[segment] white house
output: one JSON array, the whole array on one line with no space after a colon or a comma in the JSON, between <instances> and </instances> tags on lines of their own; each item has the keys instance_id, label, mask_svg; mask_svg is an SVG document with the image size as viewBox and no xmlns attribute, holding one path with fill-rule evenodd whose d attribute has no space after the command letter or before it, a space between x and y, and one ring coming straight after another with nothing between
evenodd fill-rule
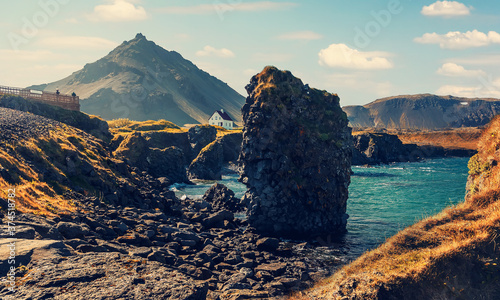
<instances>
[{"instance_id":1,"label":"white house","mask_svg":"<svg viewBox=\"0 0 500 300\"><path fill-rule=\"evenodd\" d=\"M234 122L230 116L221 109L220 111L218 110L213 113L209 120L209 124L212 125L219 126L229 130L233 129L234 125Z\"/></svg>"}]
</instances>

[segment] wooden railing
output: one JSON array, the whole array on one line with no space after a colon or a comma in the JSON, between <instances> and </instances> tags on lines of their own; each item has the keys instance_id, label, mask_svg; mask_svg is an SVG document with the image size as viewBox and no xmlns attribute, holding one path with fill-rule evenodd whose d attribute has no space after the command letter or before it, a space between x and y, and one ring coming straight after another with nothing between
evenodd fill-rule
<instances>
[{"instance_id":1,"label":"wooden railing","mask_svg":"<svg viewBox=\"0 0 500 300\"><path fill-rule=\"evenodd\" d=\"M60 107L70 110L78 111L80 110L79 97L77 96L67 95L56 93L26 89L12 87L0 86L0 95L13 95L18 96L39 102Z\"/></svg>"}]
</instances>

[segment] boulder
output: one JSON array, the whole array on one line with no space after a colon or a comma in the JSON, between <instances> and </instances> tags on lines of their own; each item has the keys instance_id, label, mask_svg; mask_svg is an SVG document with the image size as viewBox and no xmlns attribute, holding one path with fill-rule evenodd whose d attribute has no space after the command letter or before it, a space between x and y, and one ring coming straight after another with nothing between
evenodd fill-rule
<instances>
[{"instance_id":1,"label":"boulder","mask_svg":"<svg viewBox=\"0 0 500 300\"><path fill-rule=\"evenodd\" d=\"M213 214L203 220L202 222L203 226L207 227L208 228L219 227L223 227L224 225L224 221L231 221L234 219L234 215L231 211L223 210Z\"/></svg>"},{"instance_id":2,"label":"boulder","mask_svg":"<svg viewBox=\"0 0 500 300\"><path fill-rule=\"evenodd\" d=\"M346 115L340 107L338 95L311 88L287 71L281 71L273 67L266 67L263 72L253 77L246 88L249 95L242 110L244 123L242 148L239 160L241 172L240 179L248 188L244 198L248 208L248 223L262 233L272 235L297 238L312 238L319 235L344 232L347 220L346 205L351 172L352 138Z\"/></svg>"},{"instance_id":3,"label":"boulder","mask_svg":"<svg viewBox=\"0 0 500 300\"><path fill-rule=\"evenodd\" d=\"M184 155L183 164L187 165L191 159L192 155L191 146L189 141L187 132L177 131L172 132L166 131L150 131L148 132L143 132L143 137L144 137L149 148L157 148L162 149L171 147L175 147L183 151Z\"/></svg>"},{"instance_id":4,"label":"boulder","mask_svg":"<svg viewBox=\"0 0 500 300\"><path fill-rule=\"evenodd\" d=\"M10 231L8 225L1 225L0 228L0 238L12 238L31 239L35 239L36 232L34 228L30 226L22 225L18 225L14 227L16 231Z\"/></svg>"},{"instance_id":5,"label":"boulder","mask_svg":"<svg viewBox=\"0 0 500 300\"><path fill-rule=\"evenodd\" d=\"M203 196L203 200L211 204L212 208L217 211L225 209L236 213L244 210L245 208L241 203L240 199L235 198L233 191L228 188L224 185L219 183L216 183L208 189Z\"/></svg>"},{"instance_id":6,"label":"boulder","mask_svg":"<svg viewBox=\"0 0 500 300\"><path fill-rule=\"evenodd\" d=\"M258 240L257 239L256 245L258 250L265 251L273 252L276 251L279 246L279 240L275 238L273 238L265 237Z\"/></svg>"},{"instance_id":7,"label":"boulder","mask_svg":"<svg viewBox=\"0 0 500 300\"><path fill-rule=\"evenodd\" d=\"M268 264L262 264L258 266L255 268L255 272L267 272L273 276L275 277L278 276L282 275L286 270L286 264L284 263L270 263Z\"/></svg>"},{"instance_id":8,"label":"boulder","mask_svg":"<svg viewBox=\"0 0 500 300\"><path fill-rule=\"evenodd\" d=\"M59 222L56 227L59 232L67 239L84 238L85 236L90 234L90 228L85 224L77 224L69 222Z\"/></svg>"}]
</instances>

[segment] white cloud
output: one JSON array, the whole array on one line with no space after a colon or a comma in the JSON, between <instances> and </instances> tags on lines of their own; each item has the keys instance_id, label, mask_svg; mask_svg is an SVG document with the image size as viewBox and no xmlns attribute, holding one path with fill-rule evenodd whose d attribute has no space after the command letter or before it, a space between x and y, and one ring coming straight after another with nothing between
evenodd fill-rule
<instances>
[{"instance_id":1,"label":"white cloud","mask_svg":"<svg viewBox=\"0 0 500 300\"><path fill-rule=\"evenodd\" d=\"M319 53L319 65L335 68L336 67L351 69L362 69L366 70L385 69L393 68L393 63L386 58L392 55L386 52L364 52L349 48L346 44L331 44L328 48L322 49Z\"/></svg>"},{"instance_id":2,"label":"white cloud","mask_svg":"<svg viewBox=\"0 0 500 300\"><path fill-rule=\"evenodd\" d=\"M97 5L94 9L92 14L88 15L88 19L95 22L117 22L138 21L147 19L148 15L144 7L135 5L134 1L126 0L113 0L110 4Z\"/></svg>"},{"instance_id":3,"label":"white cloud","mask_svg":"<svg viewBox=\"0 0 500 300\"><path fill-rule=\"evenodd\" d=\"M236 55L230 50L225 48L217 49L211 46L207 45L201 50L196 52L196 55L201 57L206 56L215 56L219 57L226 58L234 57Z\"/></svg>"},{"instance_id":4,"label":"white cloud","mask_svg":"<svg viewBox=\"0 0 500 300\"><path fill-rule=\"evenodd\" d=\"M428 6L424 6L421 11L422 14L428 16L440 16L447 17L460 16L469 15L472 7L468 7L464 4L456 1L438 1Z\"/></svg>"},{"instance_id":5,"label":"white cloud","mask_svg":"<svg viewBox=\"0 0 500 300\"><path fill-rule=\"evenodd\" d=\"M280 35L276 38L283 40L317 40L323 38L323 36L322 35L312 31L295 31L297 32L292 32Z\"/></svg>"},{"instance_id":6,"label":"white cloud","mask_svg":"<svg viewBox=\"0 0 500 300\"><path fill-rule=\"evenodd\" d=\"M489 66L496 65L500 65L500 55L498 54L480 54L482 55L467 57L463 57L451 58L446 61L450 62L454 62L463 64L476 65L485 65Z\"/></svg>"},{"instance_id":7,"label":"white cloud","mask_svg":"<svg viewBox=\"0 0 500 300\"><path fill-rule=\"evenodd\" d=\"M40 45L55 48L65 48L88 49L107 49L111 50L116 47L118 43L102 38L97 37L75 36L53 36L41 39L39 42Z\"/></svg>"},{"instance_id":8,"label":"white cloud","mask_svg":"<svg viewBox=\"0 0 500 300\"><path fill-rule=\"evenodd\" d=\"M483 47L492 44L496 43L500 43L500 34L494 31L489 31L487 34L474 29L473 31L468 31L463 33L458 31L450 32L446 34L442 35L435 33L425 33L422 37L418 37L414 39L415 42L425 44L439 44L442 49L462 49L476 47Z\"/></svg>"},{"instance_id":9,"label":"white cloud","mask_svg":"<svg viewBox=\"0 0 500 300\"><path fill-rule=\"evenodd\" d=\"M214 4L204 4L192 6L175 6L165 7L158 10L160 12L170 14L191 14L195 15L210 14L214 13L221 14L226 12L237 11L255 12L258 11L281 10L291 8L297 6L297 3L285 2L263 1L248 3L239 2L241 3L231 3L235 1L228 1L223 3L221 2L214 2Z\"/></svg>"},{"instance_id":10,"label":"white cloud","mask_svg":"<svg viewBox=\"0 0 500 300\"><path fill-rule=\"evenodd\" d=\"M436 92L437 95L451 95L460 97L477 98L500 98L500 78L490 82L485 82L476 86L463 86L449 85L445 85L439 88Z\"/></svg>"},{"instance_id":11,"label":"white cloud","mask_svg":"<svg viewBox=\"0 0 500 300\"><path fill-rule=\"evenodd\" d=\"M43 50L32 51L22 50L0 49L0 62L7 63L15 61L37 62L52 59L56 59L57 55L49 51Z\"/></svg>"},{"instance_id":12,"label":"white cloud","mask_svg":"<svg viewBox=\"0 0 500 300\"><path fill-rule=\"evenodd\" d=\"M486 76L486 73L482 70L468 70L463 67L463 66L455 64L456 63L445 63L437 70L437 74L444 75L442 76L457 77L475 77Z\"/></svg>"}]
</instances>

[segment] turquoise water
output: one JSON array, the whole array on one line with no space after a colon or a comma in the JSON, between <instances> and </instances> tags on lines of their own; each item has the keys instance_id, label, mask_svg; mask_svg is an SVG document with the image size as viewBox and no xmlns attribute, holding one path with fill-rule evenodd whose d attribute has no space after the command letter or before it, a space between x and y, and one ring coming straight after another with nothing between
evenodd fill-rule
<instances>
[{"instance_id":1,"label":"turquoise water","mask_svg":"<svg viewBox=\"0 0 500 300\"><path fill-rule=\"evenodd\" d=\"M463 201L465 193L465 186L467 178L467 166L468 158L445 158L413 163L398 163L367 168L354 166L349 189L349 196L347 212L350 216L347 227L348 233L333 245L344 254L347 259L352 259L360 255L367 250L372 249L400 230L423 218L435 214L446 207ZM198 182L196 186L176 186L176 192L179 197L185 194L193 198L201 197L214 182L210 181ZM237 182L238 175L223 176L223 180L219 181L234 191L237 197L241 197L245 191L245 186Z\"/></svg>"}]
</instances>

